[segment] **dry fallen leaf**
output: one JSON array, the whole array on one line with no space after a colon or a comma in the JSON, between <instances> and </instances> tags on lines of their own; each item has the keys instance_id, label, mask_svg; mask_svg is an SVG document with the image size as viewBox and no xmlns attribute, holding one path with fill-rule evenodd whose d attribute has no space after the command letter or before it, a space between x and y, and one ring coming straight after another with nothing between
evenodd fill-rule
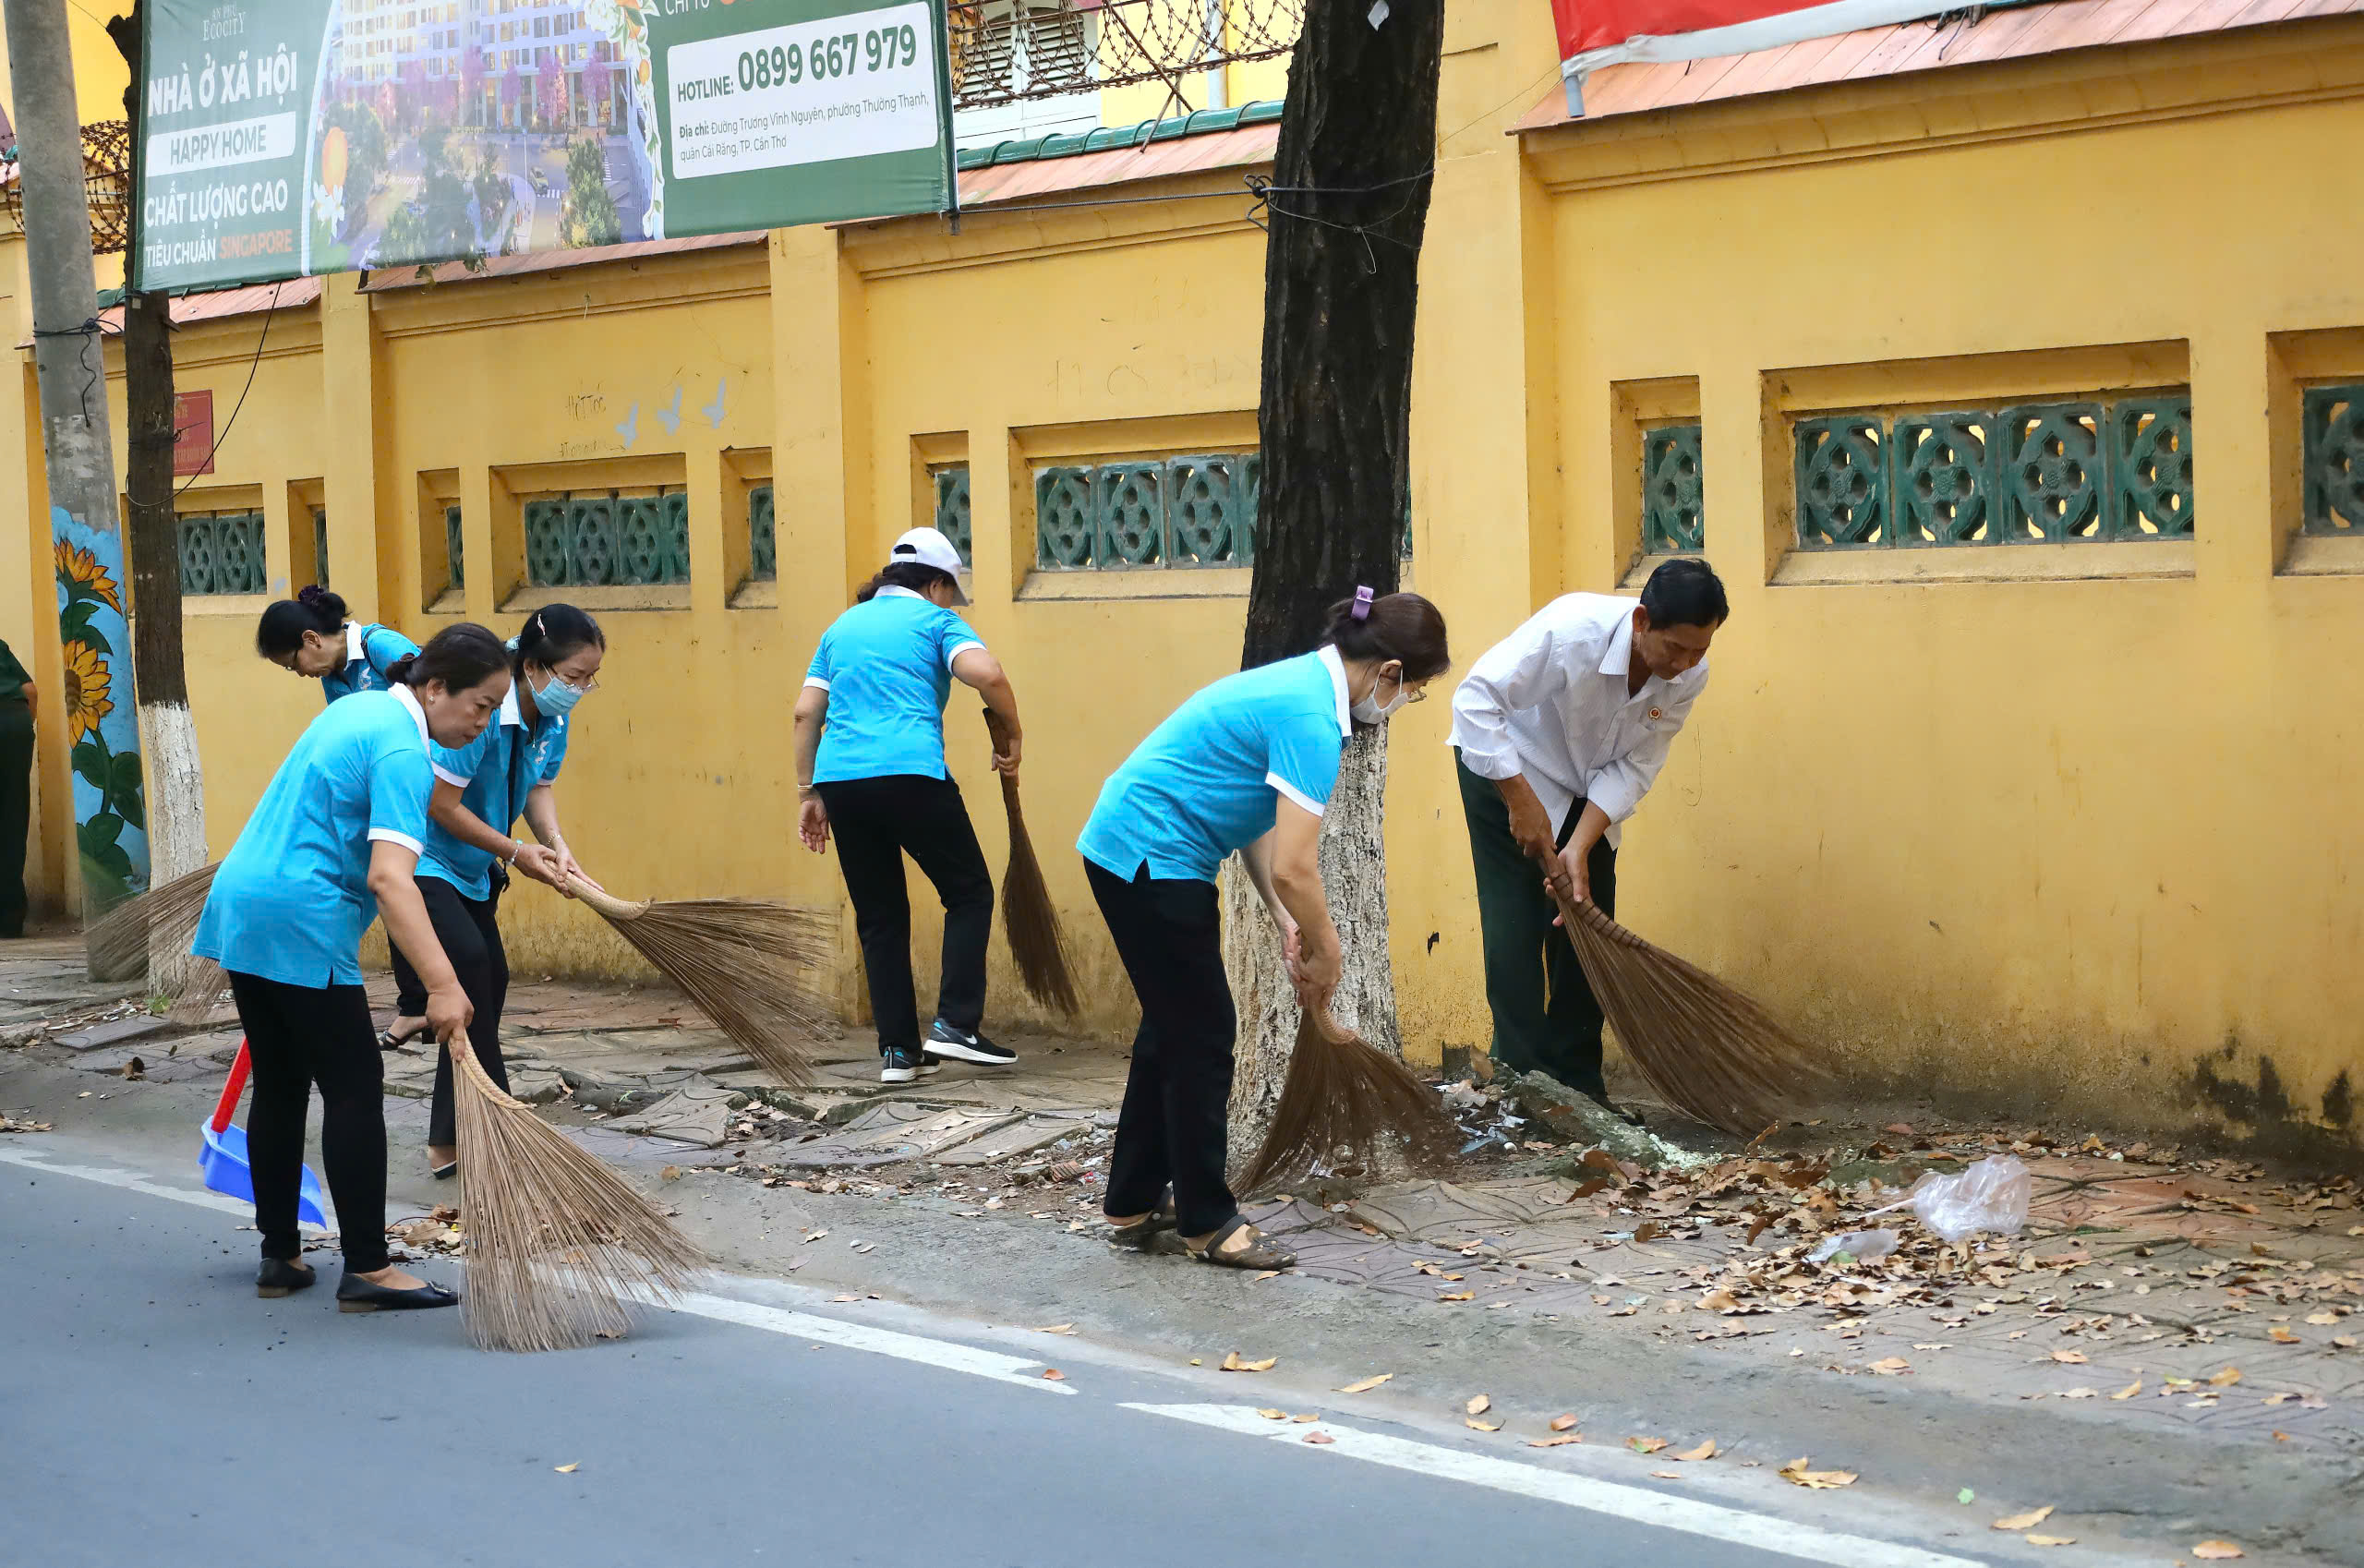
<instances>
[{"instance_id":1,"label":"dry fallen leaf","mask_svg":"<svg viewBox=\"0 0 2364 1568\"><path fill-rule=\"evenodd\" d=\"M1352 1394L1368 1392L1380 1386L1392 1378L1393 1373L1381 1373L1364 1379L1336 1390L1340 1393Z\"/></svg>"},{"instance_id":2,"label":"dry fallen leaf","mask_svg":"<svg viewBox=\"0 0 2364 1568\"><path fill-rule=\"evenodd\" d=\"M1273 1408L1259 1408L1256 1412L1260 1417L1271 1420L1279 1421L1287 1419L1287 1413L1284 1410Z\"/></svg>"},{"instance_id":3,"label":"dry fallen leaf","mask_svg":"<svg viewBox=\"0 0 2364 1568\"><path fill-rule=\"evenodd\" d=\"M2082 1352L2071 1349L2054 1350L2050 1355L2050 1359L2056 1362L2065 1364L2085 1364L2088 1358Z\"/></svg>"},{"instance_id":4,"label":"dry fallen leaf","mask_svg":"<svg viewBox=\"0 0 2364 1568\"><path fill-rule=\"evenodd\" d=\"M2122 1401L2140 1395L2143 1386L2140 1379L2110 1395L2112 1401Z\"/></svg>"},{"instance_id":5,"label":"dry fallen leaf","mask_svg":"<svg viewBox=\"0 0 2364 1568\"><path fill-rule=\"evenodd\" d=\"M1870 1363L1868 1369L1878 1375L1892 1376L1909 1373L1912 1369L1910 1363L1902 1357L1892 1357Z\"/></svg>"},{"instance_id":6,"label":"dry fallen leaf","mask_svg":"<svg viewBox=\"0 0 2364 1568\"><path fill-rule=\"evenodd\" d=\"M1667 1447L1668 1441L1657 1438L1636 1436L1626 1439L1626 1446L1633 1451L1643 1453L1654 1453Z\"/></svg>"},{"instance_id":7,"label":"dry fallen leaf","mask_svg":"<svg viewBox=\"0 0 2364 1568\"><path fill-rule=\"evenodd\" d=\"M2302 1343L2299 1337L2287 1327L2281 1324L2274 1324L2268 1328L2268 1338L2278 1344L2296 1344Z\"/></svg>"},{"instance_id":8,"label":"dry fallen leaf","mask_svg":"<svg viewBox=\"0 0 2364 1568\"><path fill-rule=\"evenodd\" d=\"M1487 1423L1474 1417L1465 1417L1465 1426L1475 1430L1490 1432L1502 1430L1502 1423Z\"/></svg>"},{"instance_id":9,"label":"dry fallen leaf","mask_svg":"<svg viewBox=\"0 0 2364 1568\"><path fill-rule=\"evenodd\" d=\"M2329 1341L2334 1346L2344 1349L2355 1349L2358 1343L2358 1338L2353 1335L2335 1335Z\"/></svg>"},{"instance_id":10,"label":"dry fallen leaf","mask_svg":"<svg viewBox=\"0 0 2364 1568\"><path fill-rule=\"evenodd\" d=\"M1470 1398L1465 1405L1465 1414L1473 1417L1484 1414L1490 1408L1490 1398L1488 1394L1480 1393Z\"/></svg>"},{"instance_id":11,"label":"dry fallen leaf","mask_svg":"<svg viewBox=\"0 0 2364 1568\"><path fill-rule=\"evenodd\" d=\"M1671 1479L1679 1479L1683 1478L1680 1472L1665 1470L1655 1470L1650 1473L1654 1478Z\"/></svg>"},{"instance_id":12,"label":"dry fallen leaf","mask_svg":"<svg viewBox=\"0 0 2364 1568\"><path fill-rule=\"evenodd\" d=\"M2210 1376L2206 1381L2210 1385L2221 1387L2229 1386L2238 1383L2242 1378L2242 1372L2237 1367L2227 1367Z\"/></svg>"},{"instance_id":13,"label":"dry fallen leaf","mask_svg":"<svg viewBox=\"0 0 2364 1568\"><path fill-rule=\"evenodd\" d=\"M2194 1557L2205 1560L2227 1560L2244 1558L2246 1552L2237 1544L2224 1539L2210 1539L2196 1544L2191 1550Z\"/></svg>"},{"instance_id":14,"label":"dry fallen leaf","mask_svg":"<svg viewBox=\"0 0 2364 1568\"><path fill-rule=\"evenodd\" d=\"M1566 1433L1538 1440L1528 1440L1526 1446L1540 1448L1547 1448L1582 1442L1583 1440L1579 1434Z\"/></svg>"},{"instance_id":15,"label":"dry fallen leaf","mask_svg":"<svg viewBox=\"0 0 2364 1568\"><path fill-rule=\"evenodd\" d=\"M1465 1290L1464 1291L1440 1294L1437 1299L1441 1302L1459 1302L1474 1300L1474 1292Z\"/></svg>"},{"instance_id":16,"label":"dry fallen leaf","mask_svg":"<svg viewBox=\"0 0 2364 1568\"><path fill-rule=\"evenodd\" d=\"M1236 1351L1228 1353L1218 1369L1225 1371L1247 1372L1263 1372L1271 1369L1276 1365L1277 1357L1270 1357L1258 1361L1249 1361L1242 1359Z\"/></svg>"},{"instance_id":17,"label":"dry fallen leaf","mask_svg":"<svg viewBox=\"0 0 2364 1568\"><path fill-rule=\"evenodd\" d=\"M659 1171L660 1180L669 1183L680 1180L683 1173L679 1165L668 1164Z\"/></svg>"},{"instance_id":18,"label":"dry fallen leaf","mask_svg":"<svg viewBox=\"0 0 2364 1568\"><path fill-rule=\"evenodd\" d=\"M1308 1424L1320 1420L1319 1412L1312 1412L1297 1415L1291 1417L1292 1421L1298 1424Z\"/></svg>"},{"instance_id":19,"label":"dry fallen leaf","mask_svg":"<svg viewBox=\"0 0 2364 1568\"><path fill-rule=\"evenodd\" d=\"M839 1295L831 1298L832 1303L845 1303L853 1302L862 1298L855 1295Z\"/></svg>"},{"instance_id":20,"label":"dry fallen leaf","mask_svg":"<svg viewBox=\"0 0 2364 1568\"><path fill-rule=\"evenodd\" d=\"M1053 1368L1045 1369L1042 1375L1043 1379L1046 1381L1065 1381L1066 1374L1058 1369Z\"/></svg>"},{"instance_id":21,"label":"dry fallen leaf","mask_svg":"<svg viewBox=\"0 0 2364 1568\"><path fill-rule=\"evenodd\" d=\"M1052 1334L1071 1335L1075 1331L1070 1322L1039 1328L1035 1332Z\"/></svg>"},{"instance_id":22,"label":"dry fallen leaf","mask_svg":"<svg viewBox=\"0 0 2364 1568\"><path fill-rule=\"evenodd\" d=\"M1718 1451L1716 1441L1709 1437L1690 1450L1672 1453L1670 1457L1679 1461L1698 1462L1712 1458Z\"/></svg>"},{"instance_id":23,"label":"dry fallen leaf","mask_svg":"<svg viewBox=\"0 0 2364 1568\"><path fill-rule=\"evenodd\" d=\"M1550 1429L1554 1432L1566 1432L1580 1424L1578 1418L1574 1413L1565 1413L1551 1418L1549 1424Z\"/></svg>"},{"instance_id":24,"label":"dry fallen leaf","mask_svg":"<svg viewBox=\"0 0 2364 1568\"><path fill-rule=\"evenodd\" d=\"M1815 1490L1829 1490L1851 1485L1858 1478L1856 1473L1842 1471L1814 1471L1807 1468L1811 1459L1802 1456L1782 1466L1779 1473L1783 1478L1802 1487Z\"/></svg>"},{"instance_id":25,"label":"dry fallen leaf","mask_svg":"<svg viewBox=\"0 0 2364 1568\"><path fill-rule=\"evenodd\" d=\"M2028 1544L2042 1547L2056 1547L2075 1544L2076 1538L2063 1537L2034 1533L2029 1533L2023 1538Z\"/></svg>"},{"instance_id":26,"label":"dry fallen leaf","mask_svg":"<svg viewBox=\"0 0 2364 1568\"><path fill-rule=\"evenodd\" d=\"M557 1473L563 1474L573 1474L579 1468L579 1462L554 1467Z\"/></svg>"},{"instance_id":27,"label":"dry fallen leaf","mask_svg":"<svg viewBox=\"0 0 2364 1568\"><path fill-rule=\"evenodd\" d=\"M1334 1443L1335 1439L1324 1432L1315 1431L1306 1435L1302 1441L1309 1444L1326 1445Z\"/></svg>"},{"instance_id":28,"label":"dry fallen leaf","mask_svg":"<svg viewBox=\"0 0 2364 1568\"><path fill-rule=\"evenodd\" d=\"M2332 1326L2339 1321L2337 1313L2327 1311L2309 1314L2304 1321L2311 1325L2322 1326Z\"/></svg>"},{"instance_id":29,"label":"dry fallen leaf","mask_svg":"<svg viewBox=\"0 0 2364 1568\"><path fill-rule=\"evenodd\" d=\"M2046 1505L2029 1512L1995 1520L1989 1527L1994 1530L2007 1532L2021 1532L2029 1530L2041 1524L2054 1512L2054 1505Z\"/></svg>"}]
</instances>

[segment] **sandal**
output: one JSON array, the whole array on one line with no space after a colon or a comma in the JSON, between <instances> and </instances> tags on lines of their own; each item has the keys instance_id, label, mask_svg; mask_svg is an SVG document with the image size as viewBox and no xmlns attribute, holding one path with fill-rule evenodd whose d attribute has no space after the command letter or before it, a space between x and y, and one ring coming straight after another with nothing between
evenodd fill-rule
<instances>
[{"instance_id":1,"label":"sandal","mask_svg":"<svg viewBox=\"0 0 2364 1568\"><path fill-rule=\"evenodd\" d=\"M425 1019L396 1019L395 1023L416 1021L421 1027L411 1033L397 1036L392 1027L378 1033L378 1043L380 1051L407 1051L428 1032Z\"/></svg>"},{"instance_id":2,"label":"sandal","mask_svg":"<svg viewBox=\"0 0 2364 1568\"><path fill-rule=\"evenodd\" d=\"M1191 1257L1203 1263L1241 1270L1279 1271L1294 1267L1297 1257L1258 1231L1244 1215L1236 1214L1211 1236L1203 1248L1187 1248ZM1241 1231L1254 1232L1254 1238L1242 1247L1225 1251L1224 1244Z\"/></svg>"},{"instance_id":3,"label":"sandal","mask_svg":"<svg viewBox=\"0 0 2364 1568\"><path fill-rule=\"evenodd\" d=\"M1178 1222L1171 1196L1165 1201L1141 1220L1128 1225L1111 1226L1107 1238L1111 1246L1120 1248L1146 1252L1161 1250L1163 1239L1176 1230Z\"/></svg>"}]
</instances>

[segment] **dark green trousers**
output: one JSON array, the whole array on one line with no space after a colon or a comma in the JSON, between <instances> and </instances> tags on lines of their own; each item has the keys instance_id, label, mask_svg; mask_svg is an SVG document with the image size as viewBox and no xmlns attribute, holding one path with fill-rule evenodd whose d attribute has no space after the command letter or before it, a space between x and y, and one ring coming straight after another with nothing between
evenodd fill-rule
<instances>
[{"instance_id":1,"label":"dark green trousers","mask_svg":"<svg viewBox=\"0 0 2364 1568\"><path fill-rule=\"evenodd\" d=\"M0 706L0 939L21 936L28 906L23 878L30 820L30 774L34 753L34 725L29 710L20 705Z\"/></svg>"},{"instance_id":2,"label":"dark green trousers","mask_svg":"<svg viewBox=\"0 0 2364 1568\"><path fill-rule=\"evenodd\" d=\"M1482 931L1487 994L1493 1022L1490 1054L1502 1067L1544 1073L1580 1092L1606 1098L1601 1064L1604 1017L1565 934L1552 924L1557 909L1543 885L1541 868L1523 851L1510 832L1508 811L1494 783L1469 771L1456 754L1456 768L1472 850ZM1615 852L1605 839L1594 846L1587 862L1592 898L1605 914L1615 913ZM1558 828L1556 842L1565 846L1586 803L1579 798Z\"/></svg>"}]
</instances>

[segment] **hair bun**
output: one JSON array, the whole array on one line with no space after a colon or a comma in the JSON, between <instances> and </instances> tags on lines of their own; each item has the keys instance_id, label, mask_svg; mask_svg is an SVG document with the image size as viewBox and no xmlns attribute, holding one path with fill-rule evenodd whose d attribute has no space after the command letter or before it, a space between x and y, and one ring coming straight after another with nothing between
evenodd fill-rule
<instances>
[{"instance_id":1,"label":"hair bun","mask_svg":"<svg viewBox=\"0 0 2364 1568\"><path fill-rule=\"evenodd\" d=\"M298 593L297 601L307 606L313 606L324 597L324 590L316 584L305 585Z\"/></svg>"}]
</instances>

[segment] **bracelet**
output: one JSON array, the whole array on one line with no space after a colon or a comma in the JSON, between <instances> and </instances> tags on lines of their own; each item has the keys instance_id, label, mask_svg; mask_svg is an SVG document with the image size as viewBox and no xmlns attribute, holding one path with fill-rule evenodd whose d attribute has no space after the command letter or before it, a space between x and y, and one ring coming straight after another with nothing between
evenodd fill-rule
<instances>
[{"instance_id":1,"label":"bracelet","mask_svg":"<svg viewBox=\"0 0 2364 1568\"><path fill-rule=\"evenodd\" d=\"M516 859L522 849L522 843L513 838L509 852L503 862L505 868L513 868Z\"/></svg>"}]
</instances>

